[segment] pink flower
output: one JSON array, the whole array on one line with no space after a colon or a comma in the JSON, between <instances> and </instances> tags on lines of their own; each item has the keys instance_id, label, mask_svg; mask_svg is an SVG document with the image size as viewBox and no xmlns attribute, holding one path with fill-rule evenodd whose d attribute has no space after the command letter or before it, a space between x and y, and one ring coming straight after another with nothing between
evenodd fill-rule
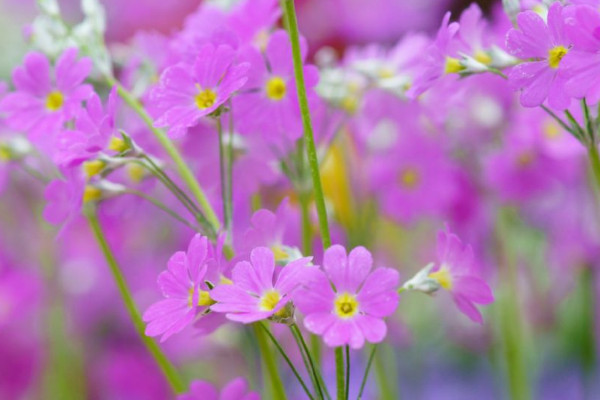
<instances>
[{"instance_id":1,"label":"pink flower","mask_svg":"<svg viewBox=\"0 0 600 400\"><path fill-rule=\"evenodd\" d=\"M216 388L212 385L203 381L193 381L190 386L190 390L188 393L178 396L176 400L260 400L260 396L254 392L248 392L248 384L246 380L240 377L233 380L226 385L219 394Z\"/></svg>"},{"instance_id":2,"label":"pink flower","mask_svg":"<svg viewBox=\"0 0 600 400\"><path fill-rule=\"evenodd\" d=\"M569 94L577 98L586 97L587 101L593 104L600 101L600 13L596 8L586 6L575 6L566 9L565 30L569 38L573 42L573 46L561 63L567 81L566 88Z\"/></svg>"},{"instance_id":3,"label":"pink flower","mask_svg":"<svg viewBox=\"0 0 600 400\"><path fill-rule=\"evenodd\" d=\"M533 58L533 61L525 62L512 68L508 75L509 81L513 88L521 90L520 102L525 107L535 107L540 105L547 99L550 106L556 109L566 109L570 103L570 99L565 90L565 79L561 72L562 62L563 57L569 52L570 43L565 34L563 12L563 8L560 2L556 2L549 8L547 25L537 13L530 11L521 12L517 17L519 29L511 29L507 35L507 47L510 53L524 60Z\"/></svg>"},{"instance_id":4,"label":"pink flower","mask_svg":"<svg viewBox=\"0 0 600 400\"><path fill-rule=\"evenodd\" d=\"M474 304L489 304L494 301L493 294L487 283L476 274L473 251L470 245L464 246L458 236L446 231L440 231L438 235L437 253L438 262L427 276L436 281L443 288L450 292L457 307L472 320L479 323L484 323L480 312Z\"/></svg>"},{"instance_id":5,"label":"pink flower","mask_svg":"<svg viewBox=\"0 0 600 400\"><path fill-rule=\"evenodd\" d=\"M249 323L268 318L272 316L283 317L288 316L284 308L291 300L292 295L314 270L314 267L307 266L311 258L304 258L291 262L284 267L276 267L274 253L266 247L259 247L252 250L250 257L250 262L244 261L238 262L232 270L232 284L222 284L213 289L211 296L217 303L210 307L212 311L227 313L226 317L234 321Z\"/></svg>"},{"instance_id":6,"label":"pink flower","mask_svg":"<svg viewBox=\"0 0 600 400\"><path fill-rule=\"evenodd\" d=\"M232 96L234 92L241 88L247 81L246 73L250 65L248 63L234 64L235 52L231 46L206 44L200 50L193 65L181 63L168 68L162 73L159 85L152 91L151 98L159 114L155 122L156 127L169 127L169 134L173 137L179 137L184 135L189 127L196 125L200 119L214 112Z\"/></svg>"},{"instance_id":7,"label":"pink flower","mask_svg":"<svg viewBox=\"0 0 600 400\"><path fill-rule=\"evenodd\" d=\"M44 209L43 214L44 217L50 224L67 226L78 216L83 203L85 190L85 182L83 177L78 169L70 169L64 172L65 179L57 179L50 182L45 189L44 193L44 197L47 203Z\"/></svg>"},{"instance_id":8,"label":"pink flower","mask_svg":"<svg viewBox=\"0 0 600 400\"><path fill-rule=\"evenodd\" d=\"M391 268L379 268L372 270L373 261L370 252L362 247L355 247L348 256L343 246L335 245L326 250L323 263L324 271L316 270L312 280L296 293L294 301L298 309L305 314L304 325L312 333L322 335L325 343L333 347L348 345L355 349L361 348L366 341L373 343L381 342L387 334L387 326L382 319L394 313L398 303L399 273Z\"/></svg>"},{"instance_id":9,"label":"pink flower","mask_svg":"<svg viewBox=\"0 0 600 400\"><path fill-rule=\"evenodd\" d=\"M212 303L210 289L205 282L205 278L209 264L209 244L207 238L197 234L191 239L187 252L179 251L172 255L167 264L167 271L162 272L158 278L158 283L165 298L149 307L143 315L143 320L148 323L145 333L149 336L155 336L162 335L161 342L163 342L172 335L181 331L195 320L198 315L206 312Z\"/></svg>"},{"instance_id":10,"label":"pink flower","mask_svg":"<svg viewBox=\"0 0 600 400\"><path fill-rule=\"evenodd\" d=\"M91 60L84 58L77 60L77 49L68 49L60 56L53 71L46 56L37 52L31 52L25 57L24 65L16 68L13 74L13 81L17 91L9 94L0 102L0 111L7 114L6 123L14 129L28 133L32 139L37 140L43 135L50 135L60 130L65 122L74 117L81 106L81 102L93 92L90 85L82 84L92 68Z\"/></svg>"}]
</instances>

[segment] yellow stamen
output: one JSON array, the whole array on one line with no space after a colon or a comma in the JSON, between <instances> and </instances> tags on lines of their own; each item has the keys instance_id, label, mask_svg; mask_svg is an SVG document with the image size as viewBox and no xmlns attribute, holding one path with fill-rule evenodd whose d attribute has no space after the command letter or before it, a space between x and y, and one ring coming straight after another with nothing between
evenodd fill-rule
<instances>
[{"instance_id":1,"label":"yellow stamen","mask_svg":"<svg viewBox=\"0 0 600 400\"><path fill-rule=\"evenodd\" d=\"M10 161L12 158L12 153L9 147L5 144L0 144L0 161Z\"/></svg>"},{"instance_id":2,"label":"yellow stamen","mask_svg":"<svg viewBox=\"0 0 600 400\"><path fill-rule=\"evenodd\" d=\"M441 287L447 290L452 290L453 286L452 278L447 267L443 265L440 269L435 272L429 274L428 277L435 280L439 283Z\"/></svg>"},{"instance_id":3,"label":"yellow stamen","mask_svg":"<svg viewBox=\"0 0 600 400\"><path fill-rule=\"evenodd\" d=\"M199 92L195 97L195 103L198 108L202 110L209 108L213 106L216 100L217 96L216 92L210 89L204 89Z\"/></svg>"},{"instance_id":4,"label":"yellow stamen","mask_svg":"<svg viewBox=\"0 0 600 400\"><path fill-rule=\"evenodd\" d=\"M351 294L345 292L337 295L337 296L334 302L334 310L337 316L345 319L350 318L357 314L359 310L359 304L355 296Z\"/></svg>"},{"instance_id":5,"label":"yellow stamen","mask_svg":"<svg viewBox=\"0 0 600 400\"><path fill-rule=\"evenodd\" d=\"M92 160L94 161L89 161L84 163L83 166L84 173L85 173L88 179L96 175L102 171L105 166L106 165L104 161L98 160Z\"/></svg>"},{"instance_id":6,"label":"yellow stamen","mask_svg":"<svg viewBox=\"0 0 600 400\"><path fill-rule=\"evenodd\" d=\"M285 81L281 77L275 76L267 80L266 87L266 91L267 97L271 100L276 101L280 101L285 97L287 89Z\"/></svg>"},{"instance_id":7,"label":"yellow stamen","mask_svg":"<svg viewBox=\"0 0 600 400\"><path fill-rule=\"evenodd\" d=\"M276 289L272 289L263 293L260 299L259 303L259 307L261 311L271 311L277 306L281 299L280 293Z\"/></svg>"},{"instance_id":8,"label":"yellow stamen","mask_svg":"<svg viewBox=\"0 0 600 400\"><path fill-rule=\"evenodd\" d=\"M98 188L90 185L86 185L84 189L83 198L83 203L86 203L96 201L101 199L102 193L101 189Z\"/></svg>"},{"instance_id":9,"label":"yellow stamen","mask_svg":"<svg viewBox=\"0 0 600 400\"><path fill-rule=\"evenodd\" d=\"M460 62L457 58L450 57L446 57L445 66L444 72L447 74L456 73L458 73L464 70L465 68Z\"/></svg>"},{"instance_id":10,"label":"yellow stamen","mask_svg":"<svg viewBox=\"0 0 600 400\"><path fill-rule=\"evenodd\" d=\"M555 69L558 68L561 61L564 56L568 53L568 49L561 45L553 47L549 50L548 55L548 63L550 67Z\"/></svg>"},{"instance_id":11,"label":"yellow stamen","mask_svg":"<svg viewBox=\"0 0 600 400\"><path fill-rule=\"evenodd\" d=\"M420 181L420 176L417 170L413 168L406 168L401 172L400 177L400 184L405 188L410 189L414 189L419 185Z\"/></svg>"},{"instance_id":12,"label":"yellow stamen","mask_svg":"<svg viewBox=\"0 0 600 400\"><path fill-rule=\"evenodd\" d=\"M121 153L129 149L129 147L125 141L121 138L117 137L111 137L108 147L109 150L115 151Z\"/></svg>"},{"instance_id":13,"label":"yellow stamen","mask_svg":"<svg viewBox=\"0 0 600 400\"><path fill-rule=\"evenodd\" d=\"M60 109L63 105L64 103L64 98L63 94L59 91L52 91L47 95L45 104L47 109L51 111L56 111Z\"/></svg>"},{"instance_id":14,"label":"yellow stamen","mask_svg":"<svg viewBox=\"0 0 600 400\"><path fill-rule=\"evenodd\" d=\"M474 55L474 59L479 62L485 65L490 65L493 61L490 55L486 52L482 50L477 50Z\"/></svg>"}]
</instances>

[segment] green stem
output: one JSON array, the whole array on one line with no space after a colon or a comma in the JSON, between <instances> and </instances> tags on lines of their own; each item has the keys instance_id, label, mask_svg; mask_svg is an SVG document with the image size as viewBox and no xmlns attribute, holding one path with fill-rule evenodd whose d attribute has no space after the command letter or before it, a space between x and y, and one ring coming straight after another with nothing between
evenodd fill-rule
<instances>
[{"instance_id":1,"label":"green stem","mask_svg":"<svg viewBox=\"0 0 600 400\"><path fill-rule=\"evenodd\" d=\"M311 174L313 186L314 196L323 246L326 249L331 246L331 239L330 235L324 196L320 174L319 165L311 120L310 111L308 103L304 74L304 69L300 46L299 33L295 8L294 0L280 0L282 10L284 17L284 22L288 32L291 44L295 78L297 93L303 125L303 138ZM344 375L343 350L337 347L335 351L336 365L336 378L338 399L344 399Z\"/></svg>"},{"instance_id":2,"label":"green stem","mask_svg":"<svg viewBox=\"0 0 600 400\"><path fill-rule=\"evenodd\" d=\"M270 331L266 325L262 322L257 323L274 345L275 346L290 368L310 400L314 400L314 398L310 392L310 391L302 378L295 367L292 361L290 360L285 351Z\"/></svg>"},{"instance_id":3,"label":"green stem","mask_svg":"<svg viewBox=\"0 0 600 400\"><path fill-rule=\"evenodd\" d=\"M229 115L229 123L228 129L229 133L228 150L228 154L227 158L228 162L227 175L228 203L227 201L228 210L228 214L230 218L229 223L227 226L228 236L228 244L232 246L233 240L233 193L233 174L234 152L234 130L233 113L231 101L230 100Z\"/></svg>"},{"instance_id":4,"label":"green stem","mask_svg":"<svg viewBox=\"0 0 600 400\"><path fill-rule=\"evenodd\" d=\"M377 346L378 345L373 345L369 357L361 383L360 389L358 395L357 400L361 400L367 381L368 377L373 361L376 352Z\"/></svg>"},{"instance_id":5,"label":"green stem","mask_svg":"<svg viewBox=\"0 0 600 400\"><path fill-rule=\"evenodd\" d=\"M230 208L229 205L231 199L229 199L229 192L227 182L227 178L228 174L226 170L226 166L227 162L225 154L225 150L224 137L221 119L219 117L216 122L218 135L219 151L219 168L220 174L221 194L223 211L224 223L227 234L227 243L229 243L231 236L230 228L231 226L231 216L229 213Z\"/></svg>"},{"instance_id":6,"label":"green stem","mask_svg":"<svg viewBox=\"0 0 600 400\"><path fill-rule=\"evenodd\" d=\"M141 118L146 124L175 164L179 174L194 196L215 231L219 232L220 226L220 222L207 197L187 164L177 148L168 137L163 130L156 128L152 118L135 96L131 93L112 77L107 78L109 85L117 87L117 91L120 96Z\"/></svg>"},{"instance_id":7,"label":"green stem","mask_svg":"<svg viewBox=\"0 0 600 400\"><path fill-rule=\"evenodd\" d=\"M345 347L346 370L345 385L345 400L348 400L349 396L350 386L350 360L349 347L347 344Z\"/></svg>"},{"instance_id":8,"label":"green stem","mask_svg":"<svg viewBox=\"0 0 600 400\"><path fill-rule=\"evenodd\" d=\"M285 390L280 376L278 367L272 350L267 341L267 335L271 335L267 328L260 322L253 324L254 331L262 357L261 358L264 364L267 379L263 380L270 383L270 389L274 400L285 400L286 398Z\"/></svg>"},{"instance_id":9,"label":"green stem","mask_svg":"<svg viewBox=\"0 0 600 400\"><path fill-rule=\"evenodd\" d=\"M201 230L200 228L191 224L184 218L157 199L150 196L143 192L133 189L128 189L124 192L130 194L137 196L146 200L172 217L183 224L187 226L196 232L200 232Z\"/></svg>"},{"instance_id":10,"label":"green stem","mask_svg":"<svg viewBox=\"0 0 600 400\"><path fill-rule=\"evenodd\" d=\"M600 190L600 157L598 149L597 144L591 144L588 148L588 154L594 180L597 189Z\"/></svg>"},{"instance_id":11,"label":"green stem","mask_svg":"<svg viewBox=\"0 0 600 400\"><path fill-rule=\"evenodd\" d=\"M322 391L321 382L324 380L320 377L320 373L318 372L309 349L306 343L302 334L295 323L290 325L290 329L294 337L298 344L299 349L303 357L307 371L310 375L313 386L320 399L324 398L323 389Z\"/></svg>"},{"instance_id":12,"label":"green stem","mask_svg":"<svg viewBox=\"0 0 600 400\"><path fill-rule=\"evenodd\" d=\"M84 212L96 239L108 264L123 301L137 332L146 348L151 354L157 363L171 387L175 393L182 393L187 389L177 371L164 354L156 343L153 338L146 336L144 332L145 328L144 323L132 297L131 292L126 282L123 274L117 263L116 259L109 246L98 219L93 205L87 204Z\"/></svg>"}]
</instances>

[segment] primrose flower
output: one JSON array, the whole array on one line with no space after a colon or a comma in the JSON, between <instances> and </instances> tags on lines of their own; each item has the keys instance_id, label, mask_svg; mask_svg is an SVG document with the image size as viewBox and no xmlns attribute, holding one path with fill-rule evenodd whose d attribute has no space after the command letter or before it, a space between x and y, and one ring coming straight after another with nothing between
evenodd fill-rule
<instances>
[{"instance_id":1,"label":"primrose flower","mask_svg":"<svg viewBox=\"0 0 600 400\"><path fill-rule=\"evenodd\" d=\"M181 63L168 68L162 73L159 84L152 92L151 99L154 103L159 115L155 122L156 127L169 127L169 134L173 137L180 137L184 135L189 127L196 125L200 119L214 112L247 82L246 74L249 67L249 63L234 64L236 54L232 47L225 45L216 46L209 43L202 47L193 64Z\"/></svg>"},{"instance_id":2,"label":"primrose flower","mask_svg":"<svg viewBox=\"0 0 600 400\"><path fill-rule=\"evenodd\" d=\"M199 314L205 314L213 301L210 293L210 289L204 281L209 264L209 244L207 238L197 234L191 239L187 252L179 251L172 255L167 264L167 271L163 271L158 278L158 284L165 298L149 307L143 315L143 320L148 323L145 333L149 336L163 335L159 341L163 342L172 335L181 331L195 320Z\"/></svg>"},{"instance_id":3,"label":"primrose flower","mask_svg":"<svg viewBox=\"0 0 600 400\"><path fill-rule=\"evenodd\" d=\"M335 245L325 251L323 266L325 271L317 270L309 281L294 296L294 304L305 316L304 325L312 333L323 336L324 341L328 346L335 347L347 345L355 349L361 348L365 341L376 343L383 341L388 329L383 319L393 314L397 306L399 297L397 293L399 282L399 272L389 268L378 268L372 270L373 261L370 252L363 247L355 247L348 256L343 246Z\"/></svg>"},{"instance_id":4,"label":"primrose flower","mask_svg":"<svg viewBox=\"0 0 600 400\"><path fill-rule=\"evenodd\" d=\"M193 381L190 385L190 389L188 393L178 396L176 400L260 400L259 394L252 392L248 392L249 387L247 381L243 378L239 377L231 381L222 389L220 394L214 386L204 381Z\"/></svg>"},{"instance_id":5,"label":"primrose flower","mask_svg":"<svg viewBox=\"0 0 600 400\"><path fill-rule=\"evenodd\" d=\"M474 304L490 304L494 299L492 292L486 282L476 274L473 251L470 245L464 246L458 235L445 231L440 231L438 235L437 252L437 262L428 265L402 286L408 290L418 290L427 293L434 293L440 289L444 289L450 292L457 308L475 322L484 323L480 312Z\"/></svg>"},{"instance_id":6,"label":"primrose flower","mask_svg":"<svg viewBox=\"0 0 600 400\"><path fill-rule=\"evenodd\" d=\"M290 317L290 313L286 306L291 300L291 296L310 275L315 268L308 265L311 258L302 258L289 263L283 267L276 267L274 252L264 246L253 249L250 255L250 262L246 261L237 262L232 271L232 284L222 284L215 287L211 293L212 298L218 302L210 307L212 311L226 313L228 319L244 323L249 323L272 317L283 319Z\"/></svg>"},{"instance_id":7,"label":"primrose flower","mask_svg":"<svg viewBox=\"0 0 600 400\"><path fill-rule=\"evenodd\" d=\"M507 48L512 55L524 60L533 59L533 61L526 61L512 68L508 75L509 82L513 88L521 90L520 101L524 107L536 107L540 105L547 99L550 106L556 109L566 109L570 103L570 99L565 90L566 79L562 73L562 59L569 53L571 44L565 33L565 26L563 14L563 8L560 2L554 2L548 12L547 23L536 13L532 11L521 12L516 18L520 29L511 29L507 35Z\"/></svg>"},{"instance_id":8,"label":"primrose flower","mask_svg":"<svg viewBox=\"0 0 600 400\"><path fill-rule=\"evenodd\" d=\"M83 83L92 68L92 62L87 58L77 59L77 49L68 49L59 57L53 70L46 56L38 52L30 52L25 58L23 66L16 68L13 74L13 81L17 91L7 95L0 103L0 111L7 114L6 122L11 128L28 133L33 140L39 140L42 135L52 135L63 127L64 123L74 117L80 108L82 103L92 92L91 86Z\"/></svg>"},{"instance_id":9,"label":"primrose flower","mask_svg":"<svg viewBox=\"0 0 600 400\"><path fill-rule=\"evenodd\" d=\"M598 33L600 29L600 12L595 8L583 5L568 8L569 12L565 20L565 30L569 38L573 43L573 47L564 58L561 63L567 80L566 89L569 94L577 98L585 97L590 104L594 104L600 102L600 37Z\"/></svg>"}]
</instances>

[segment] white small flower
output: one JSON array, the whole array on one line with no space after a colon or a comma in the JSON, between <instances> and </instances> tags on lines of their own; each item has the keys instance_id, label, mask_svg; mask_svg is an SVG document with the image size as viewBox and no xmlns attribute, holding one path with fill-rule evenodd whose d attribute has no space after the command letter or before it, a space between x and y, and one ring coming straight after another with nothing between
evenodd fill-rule
<instances>
[{"instance_id":1,"label":"white small flower","mask_svg":"<svg viewBox=\"0 0 600 400\"><path fill-rule=\"evenodd\" d=\"M420 291L429 294L431 294L439 290L441 286L438 281L434 279L429 277L430 272L433 268L435 264L430 263L417 273L413 278L403 284L402 288L406 290L411 290Z\"/></svg>"}]
</instances>

